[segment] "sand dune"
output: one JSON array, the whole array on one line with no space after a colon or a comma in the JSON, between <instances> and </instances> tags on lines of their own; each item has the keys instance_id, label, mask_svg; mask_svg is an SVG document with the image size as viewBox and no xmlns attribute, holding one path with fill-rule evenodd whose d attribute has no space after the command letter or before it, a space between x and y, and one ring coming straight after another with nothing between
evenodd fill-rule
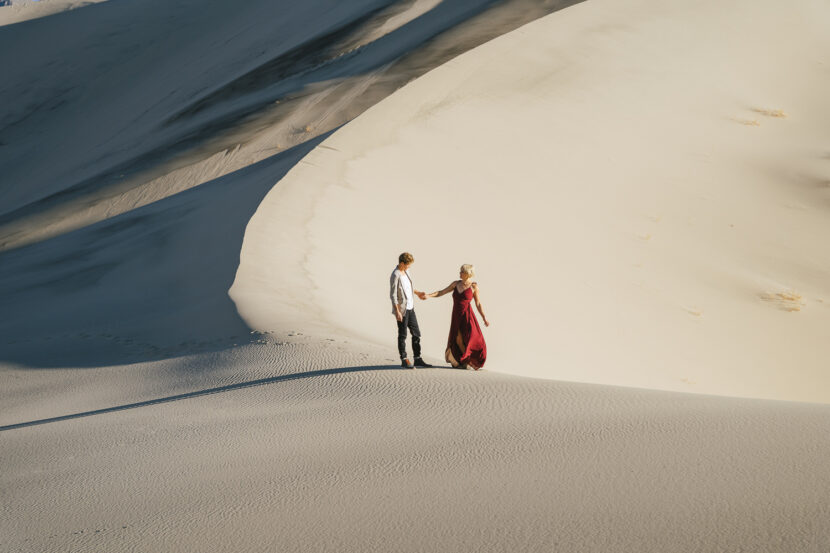
<instances>
[{"instance_id":1,"label":"sand dune","mask_svg":"<svg viewBox=\"0 0 830 553\"><path fill-rule=\"evenodd\" d=\"M393 330L381 285L402 249L415 253L415 284L431 292L448 285L462 263L476 263L489 318L490 369L521 375L702 393L826 402L830 399L830 334L830 256L822 238L830 233L828 202L830 110L826 101L830 40L827 5L801 1L782 15L776 2L661 3L659 10L645 2L589 2L535 22L455 59L393 95L326 140L272 190L250 222L232 295L244 319L255 328L272 328L284 297L303 297L322 309L321 316L355 336L385 344ZM417 304L429 354L441 359L446 342L450 301L432 300Z\"/></svg>"},{"instance_id":2,"label":"sand dune","mask_svg":"<svg viewBox=\"0 0 830 553\"><path fill-rule=\"evenodd\" d=\"M0 250L18 247L106 219L236 171L337 128L402 85L461 52L571 3L575 0L510 0L496 4L485 0L439 3L419 1L303 2L250 2L231 10L224 1L203 2L107 2L9 26L0 33L0 49L28 52L7 62L4 78L15 86L0 87L0 172ZM75 30L80 26L90 31L80 37ZM40 163L45 150L51 163Z\"/></svg>"},{"instance_id":3,"label":"sand dune","mask_svg":"<svg viewBox=\"0 0 830 553\"><path fill-rule=\"evenodd\" d=\"M245 225L269 189L316 144L310 142L190 190L71 233L2 254L3 268L0 278L6 312L15 315L0 322L3 337L0 343L0 358L18 364L37 367L104 366L175 357L208 350L229 348L247 341L250 330L239 317L226 292L233 281Z\"/></svg>"},{"instance_id":4,"label":"sand dune","mask_svg":"<svg viewBox=\"0 0 830 553\"><path fill-rule=\"evenodd\" d=\"M829 114L821 93L827 88L828 8L824 3L588 1L507 33L566 2L248 2L150 2L112 1L0 27L0 48L28 52L6 64L0 87L0 485L0 551L567 551L824 553L830 543L829 405L760 398L826 401L826 253L824 249ZM385 290L387 276L401 248L416 253L415 284L430 291L447 283L461 262L476 262L492 326L485 330L491 353L486 372L399 369ZM417 304L430 359L440 360L450 304L434 300Z\"/></svg>"},{"instance_id":5,"label":"sand dune","mask_svg":"<svg viewBox=\"0 0 830 553\"><path fill-rule=\"evenodd\" d=\"M823 406L666 393L443 370L415 372L386 367L382 352L360 348L362 358L339 343L309 347L271 344L244 347L223 358L186 360L178 366L179 375L206 375L229 384L251 380L239 373L304 365L310 371L341 361L368 370L295 378L98 415L1 432L4 502L0 546L4 551L139 550L259 551L265 549L331 551L583 550L648 551L822 551L830 534L827 513L827 441L819 439L830 422L830 410ZM145 400L170 396L171 392L145 390L132 394Z\"/></svg>"},{"instance_id":6,"label":"sand dune","mask_svg":"<svg viewBox=\"0 0 830 553\"><path fill-rule=\"evenodd\" d=\"M225 4L200 4L198 19L190 20L188 4L105 3L1 28L0 49L12 44L31 54L11 61L6 76L16 87L0 87L0 174L0 241L3 245L0 295L9 315L0 324L4 343L0 359L33 366L102 365L162 358L234 344L228 337L247 333L227 295L237 263L243 230L264 193L330 129L344 123L402 84L465 49L568 3L555 0L525 10L527 0L513 0L499 7L473 0L432 7L422 2L351 3L332 9L324 2L286 11L286 3L259 2L221 18ZM72 30L81 24L91 31L80 39ZM125 56L143 42L153 43L133 56ZM271 16L285 12L277 26L266 23ZM21 96L20 90L36 90L35 96Z\"/></svg>"}]
</instances>

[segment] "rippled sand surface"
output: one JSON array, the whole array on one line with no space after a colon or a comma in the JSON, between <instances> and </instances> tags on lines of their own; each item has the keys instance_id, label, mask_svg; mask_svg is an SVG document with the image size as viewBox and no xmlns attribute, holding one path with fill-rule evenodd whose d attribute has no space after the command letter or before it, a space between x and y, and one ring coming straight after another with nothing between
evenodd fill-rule
<instances>
[{"instance_id":1,"label":"rippled sand surface","mask_svg":"<svg viewBox=\"0 0 830 553\"><path fill-rule=\"evenodd\" d=\"M826 553L830 541L830 406L826 402L827 256L828 108L828 8L823 2L590 0L552 14L572 2L402 1L116 1L84 6L53 0L54 14L1 9L0 46L4 59L0 86L0 552L511 551ZM484 372L460 371L440 365L450 306L437 300L418 304L429 370L400 369L385 286L395 258L404 248L416 252L416 287L440 289L463 261L477 264L491 326L484 330L491 354ZM414 229L400 238L403 214Z\"/></svg>"}]
</instances>

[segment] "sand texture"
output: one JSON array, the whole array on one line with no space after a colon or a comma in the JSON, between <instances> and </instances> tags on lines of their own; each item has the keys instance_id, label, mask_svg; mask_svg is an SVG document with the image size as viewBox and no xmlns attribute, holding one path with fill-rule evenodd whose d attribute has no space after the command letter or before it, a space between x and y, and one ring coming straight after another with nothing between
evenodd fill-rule
<instances>
[{"instance_id":1,"label":"sand texture","mask_svg":"<svg viewBox=\"0 0 830 553\"><path fill-rule=\"evenodd\" d=\"M830 235L830 4L809 0L783 4L765 0L411 1L75 1L41 0L0 8L0 51L16 54L3 60L0 85L0 553L196 551L762 553L827 553L830 549L830 294L830 257L823 238ZM484 329L489 355L484 372L453 370L442 363L451 307L448 297L416 303L429 370L400 369L387 287L397 254L413 251L415 288L431 292L451 283L461 263L475 263L490 327Z\"/></svg>"},{"instance_id":2,"label":"sand texture","mask_svg":"<svg viewBox=\"0 0 830 553\"><path fill-rule=\"evenodd\" d=\"M830 481L826 435L830 409L806 404L729 399L517 378L505 375L434 369L414 372L393 368L376 352L363 357L349 351L347 345L297 344L247 346L228 358L185 361L168 375L172 381L197 372L205 382L188 382L190 392L226 384L228 391L1 432L4 500L0 544L2 551L459 551L693 551L824 552L830 532L827 498ZM177 393L140 390L120 401L157 399ZM276 374L270 382L249 388L243 384L266 368ZM135 365L131 368L159 381L164 373ZM308 372L289 379L279 378L298 365ZM331 374L307 374L335 365Z\"/></svg>"},{"instance_id":3,"label":"sand texture","mask_svg":"<svg viewBox=\"0 0 830 553\"><path fill-rule=\"evenodd\" d=\"M830 89L830 13L825 2L797 2L783 14L776 2L630 2L585 2L528 25L449 62L385 100L329 138L271 190L250 222L232 295L247 323L267 329L276 322L282 287L300 273L323 318L364 339L383 344L388 334L387 300L379 289L402 249L415 254L414 283L429 293L457 279L460 264L473 263L493 327L487 330L491 368L510 374L691 392L818 402L830 402L830 252L823 238L830 235L830 108L824 93ZM451 302L444 298L416 304L431 355L443 357ZM260 275L286 258L271 252L296 251L291 270L261 280ZM253 289L255 301L245 302L242 291Z\"/></svg>"}]
</instances>

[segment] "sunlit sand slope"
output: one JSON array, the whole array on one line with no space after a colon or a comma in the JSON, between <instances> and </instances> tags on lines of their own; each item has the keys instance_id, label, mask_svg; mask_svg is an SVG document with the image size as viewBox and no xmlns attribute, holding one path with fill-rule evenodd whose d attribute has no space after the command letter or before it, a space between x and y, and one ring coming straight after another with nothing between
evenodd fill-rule
<instances>
[{"instance_id":1,"label":"sunlit sand slope","mask_svg":"<svg viewBox=\"0 0 830 553\"><path fill-rule=\"evenodd\" d=\"M326 319L347 331L378 343L393 344L395 331L384 286L401 250L415 253L415 287L432 292L453 281L462 262L476 264L485 307L494 325L485 330L491 370L531 376L682 391L830 402L830 252L823 237L830 236L830 71L830 4L807 0L782 6L772 1L693 2L597 1L574 6L491 42L448 63L389 97L320 145L269 193L248 227L233 295L243 318L258 329L275 326L274 308L285 296L309 298ZM451 302L444 298L416 304L427 354L443 358Z\"/></svg>"}]
</instances>

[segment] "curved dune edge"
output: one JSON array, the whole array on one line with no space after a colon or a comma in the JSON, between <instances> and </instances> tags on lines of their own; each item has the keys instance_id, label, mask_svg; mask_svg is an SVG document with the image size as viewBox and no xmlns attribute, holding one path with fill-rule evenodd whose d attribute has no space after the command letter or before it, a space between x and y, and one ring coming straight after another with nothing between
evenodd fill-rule
<instances>
[{"instance_id":1,"label":"curved dune edge","mask_svg":"<svg viewBox=\"0 0 830 553\"><path fill-rule=\"evenodd\" d=\"M105 2L0 31L0 49L27 52L6 64L4 78L15 86L0 90L0 174L0 251L13 250L88 226L209 182L329 133L411 80L464 51L578 0L525 0L441 2L437 0L363 0L347 3L311 2L292 10L290 2L255 1L235 10L218 1L167 3L147 0L151 3ZM17 4L0 10L0 20L34 6ZM49 152L49 164L33 152ZM42 0L54 8L58 0ZM88 29L79 39L77 28Z\"/></svg>"},{"instance_id":2,"label":"curved dune edge","mask_svg":"<svg viewBox=\"0 0 830 553\"><path fill-rule=\"evenodd\" d=\"M0 26L18 23L51 15L65 11L80 8L89 5L104 2L109 0L14 0L12 6L4 6L0 10Z\"/></svg>"},{"instance_id":3,"label":"curved dune edge","mask_svg":"<svg viewBox=\"0 0 830 553\"><path fill-rule=\"evenodd\" d=\"M830 375L825 371L830 323L830 255L821 238L830 234L828 183L830 179L830 111L820 92L829 88L830 37L823 32L830 6L804 1L782 13L775 2L604 2L595 0L549 16L464 54L405 87L332 135L272 189L248 226L232 296L242 317L255 328L277 328L286 320L321 320L394 350L394 329L385 296L386 279L400 250L415 253L415 286L431 291L450 283L461 263L476 263L487 309L494 324L486 331L490 352L489 369L518 375L735 396L830 402ZM450 310L448 299L417 304L427 354L441 358Z\"/></svg>"}]
</instances>

